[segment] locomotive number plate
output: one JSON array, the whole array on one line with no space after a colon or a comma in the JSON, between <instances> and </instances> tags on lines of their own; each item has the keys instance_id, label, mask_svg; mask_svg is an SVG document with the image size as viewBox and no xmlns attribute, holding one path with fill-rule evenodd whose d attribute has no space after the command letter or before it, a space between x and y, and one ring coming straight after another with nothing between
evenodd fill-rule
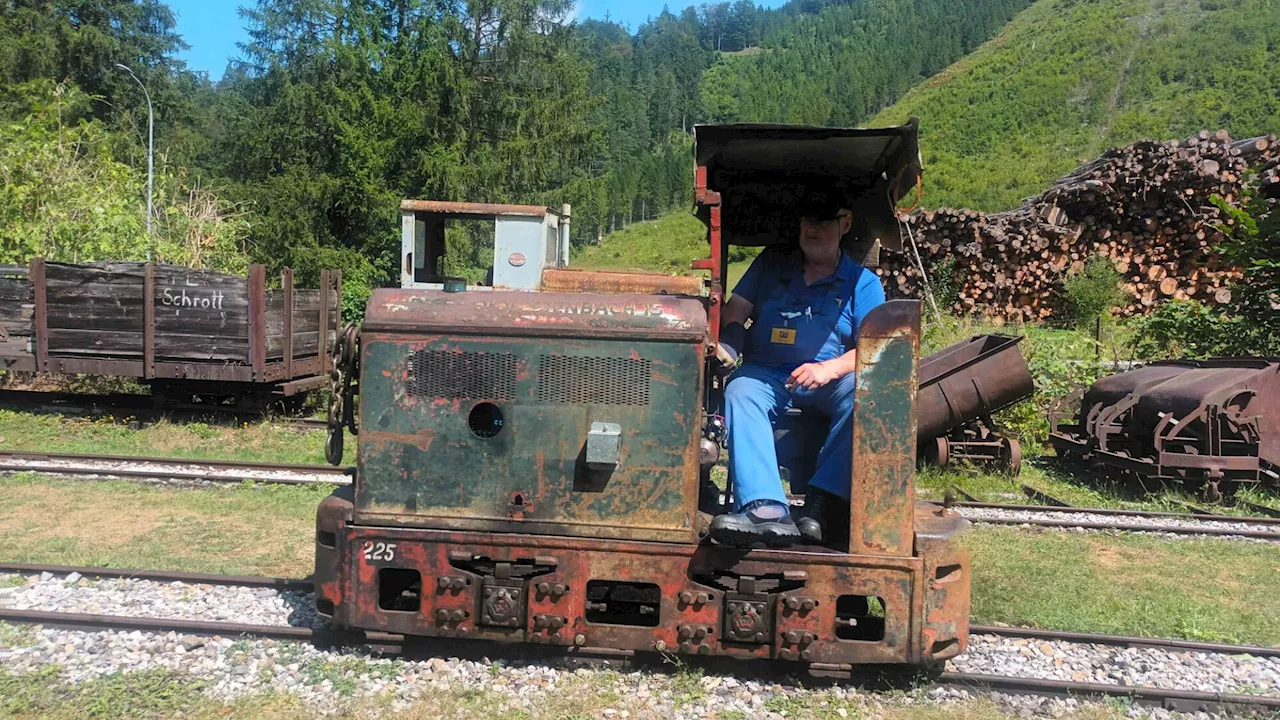
<instances>
[{"instance_id":1,"label":"locomotive number plate","mask_svg":"<svg viewBox=\"0 0 1280 720\"><path fill-rule=\"evenodd\" d=\"M396 544L383 542L365 541L362 548L363 558L367 561L392 561L395 557L395 552Z\"/></svg>"}]
</instances>

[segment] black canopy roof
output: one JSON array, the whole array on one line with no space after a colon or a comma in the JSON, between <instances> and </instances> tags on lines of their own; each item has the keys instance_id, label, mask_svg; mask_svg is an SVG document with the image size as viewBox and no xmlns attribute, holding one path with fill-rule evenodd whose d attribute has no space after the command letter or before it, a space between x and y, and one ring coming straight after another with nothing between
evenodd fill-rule
<instances>
[{"instance_id":1,"label":"black canopy roof","mask_svg":"<svg viewBox=\"0 0 1280 720\"><path fill-rule=\"evenodd\" d=\"M844 129L765 124L708 125L695 127L695 151L697 163L708 170L708 189L722 194L722 235L729 244L757 246L789 241L797 235L797 206L813 192L841 194L854 213L855 223L847 242L879 240L886 250L902 249L895 208L898 201L913 189L922 171L918 142L918 119L912 117L905 126L869 129Z\"/></svg>"}]
</instances>

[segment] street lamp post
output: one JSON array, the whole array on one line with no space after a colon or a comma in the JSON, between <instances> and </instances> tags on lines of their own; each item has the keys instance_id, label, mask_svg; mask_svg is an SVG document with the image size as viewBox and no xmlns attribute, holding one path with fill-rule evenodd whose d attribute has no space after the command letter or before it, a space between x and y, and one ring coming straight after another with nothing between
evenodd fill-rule
<instances>
[{"instance_id":1,"label":"street lamp post","mask_svg":"<svg viewBox=\"0 0 1280 720\"><path fill-rule=\"evenodd\" d=\"M137 77L130 68L117 62L115 66L125 71L132 77L142 90L147 101L148 109L148 168L146 210L146 229L148 238L147 247L147 259L149 263L152 258L151 246L152 242L154 160L154 118L152 102L146 87Z\"/></svg>"}]
</instances>

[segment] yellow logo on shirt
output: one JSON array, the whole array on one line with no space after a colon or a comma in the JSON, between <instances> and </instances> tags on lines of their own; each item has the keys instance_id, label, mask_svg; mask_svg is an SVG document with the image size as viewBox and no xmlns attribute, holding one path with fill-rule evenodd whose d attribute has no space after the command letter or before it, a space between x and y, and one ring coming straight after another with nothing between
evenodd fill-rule
<instances>
[{"instance_id":1,"label":"yellow logo on shirt","mask_svg":"<svg viewBox=\"0 0 1280 720\"><path fill-rule=\"evenodd\" d=\"M797 330L790 328L772 328L771 342L775 344L794 345L796 341Z\"/></svg>"}]
</instances>

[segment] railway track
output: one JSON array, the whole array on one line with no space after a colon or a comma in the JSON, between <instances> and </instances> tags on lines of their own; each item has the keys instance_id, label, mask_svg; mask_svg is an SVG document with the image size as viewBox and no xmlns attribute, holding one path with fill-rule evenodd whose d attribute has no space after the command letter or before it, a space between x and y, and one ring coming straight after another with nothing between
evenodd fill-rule
<instances>
[{"instance_id":1,"label":"railway track","mask_svg":"<svg viewBox=\"0 0 1280 720\"><path fill-rule=\"evenodd\" d=\"M183 482L239 483L247 481L263 484L313 485L317 484L348 485L355 468L324 465L163 458L0 450L0 472L39 472L56 475L156 479ZM950 508L975 522L996 525L1071 528L1196 536L1210 536L1280 541L1280 518L1235 516L1200 513L1179 513L1099 508L1073 507L1059 501L1053 505L1030 505L991 503L973 499L949 504ZM999 517L987 511L1006 514Z\"/></svg>"},{"instance_id":2,"label":"railway track","mask_svg":"<svg viewBox=\"0 0 1280 720\"><path fill-rule=\"evenodd\" d=\"M0 621L82 631L118 631L230 637L310 643L322 647L368 647L382 652L403 653L418 649L432 652L431 643L391 633L276 625L260 625L167 618L100 615L0 608ZM1076 682L1019 676L946 671L929 676L936 684L1032 695L1127 698L1132 701L1187 711L1208 711L1228 709L1280 710L1280 695L1253 695L1089 682ZM970 633L1005 638L1231 655L1250 655L1257 658L1280 658L1280 649L1167 639L1120 636L1020 628L974 625ZM89 578L115 578L309 591L313 584L305 579L213 575L200 573L63 566L0 562L0 573L67 575L73 573ZM818 664L809 669L818 677L845 679L856 677L856 667ZM634 653L606 649L581 648L568 651L578 656L617 659L633 658Z\"/></svg>"},{"instance_id":3,"label":"railway track","mask_svg":"<svg viewBox=\"0 0 1280 720\"><path fill-rule=\"evenodd\" d=\"M0 450L0 472L43 472L56 475L101 476L160 479L180 481L237 483L247 481L269 484L307 485L312 484L348 484L351 468L315 465L215 460L120 456Z\"/></svg>"},{"instance_id":4,"label":"railway track","mask_svg":"<svg viewBox=\"0 0 1280 720\"><path fill-rule=\"evenodd\" d=\"M1022 484L1023 493L1038 504L1028 505L984 502L955 485L952 489L966 500L945 503L975 522L998 525L1050 527L1156 533L1194 536L1198 535L1268 540L1280 540L1280 511L1264 506L1241 501L1236 503L1239 508L1262 516L1215 514L1189 504L1190 513L1179 513L1108 508L1089 508L1077 507L1029 485Z\"/></svg>"},{"instance_id":5,"label":"railway track","mask_svg":"<svg viewBox=\"0 0 1280 720\"><path fill-rule=\"evenodd\" d=\"M0 389L0 407L20 411L94 418L113 416L119 419L131 418L141 424L150 424L162 418L193 420L216 418L229 421L260 420L267 416L263 409L248 409L210 403L200 404L185 404L163 403L157 396L125 393L97 394ZM273 422L305 430L321 430L327 427L326 421L320 418L277 416L271 418Z\"/></svg>"}]
</instances>

